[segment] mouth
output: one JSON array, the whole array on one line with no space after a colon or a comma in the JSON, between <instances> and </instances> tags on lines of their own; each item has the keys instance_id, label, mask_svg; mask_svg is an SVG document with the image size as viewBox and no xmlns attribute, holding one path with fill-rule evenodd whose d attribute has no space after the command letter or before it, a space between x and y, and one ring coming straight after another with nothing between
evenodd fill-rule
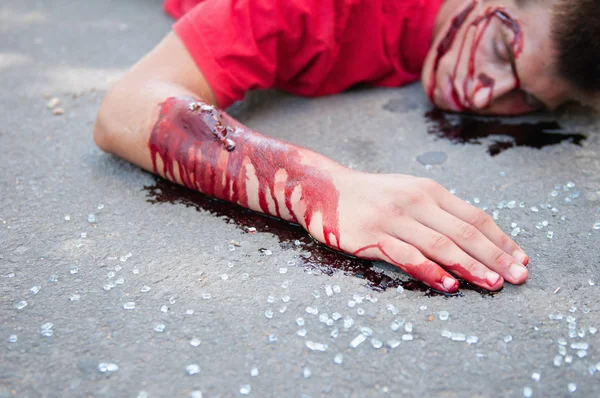
<instances>
[{"instance_id":1,"label":"mouth","mask_svg":"<svg viewBox=\"0 0 600 398\"><path fill-rule=\"evenodd\" d=\"M467 108L461 101L451 79L449 77L446 82L443 86L441 92L441 97L442 107L448 110L455 112L460 112L466 110Z\"/></svg>"}]
</instances>

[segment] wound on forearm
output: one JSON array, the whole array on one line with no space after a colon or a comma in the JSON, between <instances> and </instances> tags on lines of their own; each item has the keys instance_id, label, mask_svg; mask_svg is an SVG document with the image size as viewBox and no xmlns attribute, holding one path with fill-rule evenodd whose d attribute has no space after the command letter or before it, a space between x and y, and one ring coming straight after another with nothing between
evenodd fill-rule
<instances>
[{"instance_id":1,"label":"wound on forearm","mask_svg":"<svg viewBox=\"0 0 600 398\"><path fill-rule=\"evenodd\" d=\"M152 159L154 172L203 193L294 222L303 224L310 232L314 214L321 213L324 241L330 246L340 249L338 214L339 194L329 173L303 160L299 148L265 136L249 130L221 111L212 106L189 97L171 97L161 104L158 119L152 130L148 144ZM296 206L291 197L297 197L300 205Z\"/></svg>"}]
</instances>

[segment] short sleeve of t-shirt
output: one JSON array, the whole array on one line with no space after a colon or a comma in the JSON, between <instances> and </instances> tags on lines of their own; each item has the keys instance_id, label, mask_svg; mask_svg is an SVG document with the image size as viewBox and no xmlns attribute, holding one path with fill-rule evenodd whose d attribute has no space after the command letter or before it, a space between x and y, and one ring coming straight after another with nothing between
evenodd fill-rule
<instances>
[{"instance_id":1,"label":"short sleeve of t-shirt","mask_svg":"<svg viewBox=\"0 0 600 398\"><path fill-rule=\"evenodd\" d=\"M299 95L314 96L336 93L360 83L391 86L403 84L418 79L421 64L427 50L433 18L423 19L423 0L392 1L388 0L166 0L164 10L179 19L174 26L175 31L204 75L215 94L219 105L224 108L243 98L247 90L277 88ZM404 21L416 11L421 21L414 21L409 26L419 26L418 31L403 35ZM413 40L409 56L399 54L398 39ZM389 3L409 5L390 6Z\"/></svg>"}]
</instances>

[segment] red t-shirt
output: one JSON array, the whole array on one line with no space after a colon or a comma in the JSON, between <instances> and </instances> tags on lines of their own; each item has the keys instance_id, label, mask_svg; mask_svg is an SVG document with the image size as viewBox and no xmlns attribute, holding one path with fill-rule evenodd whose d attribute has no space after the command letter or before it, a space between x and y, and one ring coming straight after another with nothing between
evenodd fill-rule
<instances>
[{"instance_id":1,"label":"red t-shirt","mask_svg":"<svg viewBox=\"0 0 600 398\"><path fill-rule=\"evenodd\" d=\"M430 44L435 17L443 0L165 0L164 10L178 20L173 28L206 78L215 95L220 106L224 108L241 99L248 90L269 88L273 87L303 96L320 96L339 92L359 83L366 83L379 86L398 86L417 80Z\"/></svg>"}]
</instances>

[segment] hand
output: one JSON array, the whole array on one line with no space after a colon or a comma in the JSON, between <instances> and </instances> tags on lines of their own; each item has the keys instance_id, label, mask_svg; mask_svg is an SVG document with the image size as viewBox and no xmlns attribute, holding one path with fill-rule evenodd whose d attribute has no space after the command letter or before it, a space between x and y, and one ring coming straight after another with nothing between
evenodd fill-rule
<instances>
[{"instance_id":1,"label":"hand","mask_svg":"<svg viewBox=\"0 0 600 398\"><path fill-rule=\"evenodd\" d=\"M490 216L453 195L433 180L401 175L379 175L348 171L336 176L335 183L339 192L339 243L332 235L326 240L323 232L331 229L326 225L309 227L309 231L317 239L337 249L362 258L382 260L397 266L410 275L437 290L445 292L458 291L459 283L448 271L472 284L493 291L501 288L505 280L514 284L524 283L528 276L527 265L528 257L494 222Z\"/></svg>"}]
</instances>

